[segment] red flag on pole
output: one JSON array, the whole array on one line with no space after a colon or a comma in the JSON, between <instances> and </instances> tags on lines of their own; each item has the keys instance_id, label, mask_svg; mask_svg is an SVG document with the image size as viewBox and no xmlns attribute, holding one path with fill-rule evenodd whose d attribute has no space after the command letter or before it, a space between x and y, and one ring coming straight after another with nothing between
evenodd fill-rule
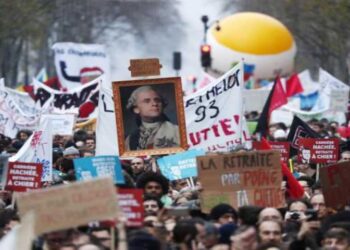
<instances>
[{"instance_id":1,"label":"red flag on pole","mask_svg":"<svg viewBox=\"0 0 350 250\"><path fill-rule=\"evenodd\" d=\"M286 82L286 93L287 97L290 97L299 93L302 93L304 90L300 81L298 74L295 73L290 76L290 77Z\"/></svg>"},{"instance_id":2,"label":"red flag on pole","mask_svg":"<svg viewBox=\"0 0 350 250\"><path fill-rule=\"evenodd\" d=\"M287 97L283 88L279 77L277 77L268 97L263 109L260 115L257 126L255 132L255 133L259 132L260 133L262 137L266 137L267 133L268 125L270 117L272 111L287 103L288 102Z\"/></svg>"}]
</instances>

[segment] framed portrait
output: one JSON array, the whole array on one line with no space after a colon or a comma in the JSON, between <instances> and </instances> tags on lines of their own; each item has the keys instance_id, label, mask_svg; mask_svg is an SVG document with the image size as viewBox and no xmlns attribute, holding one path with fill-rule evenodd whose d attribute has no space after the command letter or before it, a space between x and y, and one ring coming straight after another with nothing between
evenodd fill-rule
<instances>
[{"instance_id":1,"label":"framed portrait","mask_svg":"<svg viewBox=\"0 0 350 250\"><path fill-rule=\"evenodd\" d=\"M186 150L188 146L187 141L181 80L178 76L171 78L163 78L119 81L113 82L113 92L114 100L118 142L120 156L125 156L160 155L180 152Z\"/></svg>"}]
</instances>

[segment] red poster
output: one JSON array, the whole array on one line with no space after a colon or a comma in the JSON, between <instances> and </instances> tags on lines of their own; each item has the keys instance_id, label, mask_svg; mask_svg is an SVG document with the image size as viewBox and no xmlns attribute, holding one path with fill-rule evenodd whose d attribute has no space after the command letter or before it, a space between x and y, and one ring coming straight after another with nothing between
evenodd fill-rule
<instances>
[{"instance_id":1,"label":"red poster","mask_svg":"<svg viewBox=\"0 0 350 250\"><path fill-rule=\"evenodd\" d=\"M36 163L14 162L9 162L6 182L5 189L7 190L19 192L25 192L29 190L41 188L41 178L43 169L41 163Z\"/></svg>"},{"instance_id":2,"label":"red poster","mask_svg":"<svg viewBox=\"0 0 350 250\"><path fill-rule=\"evenodd\" d=\"M288 161L290 153L290 143L286 141L285 142L275 141L271 141L267 142L271 145L271 149L276 150L280 152L281 160L282 161L288 164ZM261 143L262 142L257 141L253 141L253 148L257 150L262 150Z\"/></svg>"},{"instance_id":3,"label":"red poster","mask_svg":"<svg viewBox=\"0 0 350 250\"><path fill-rule=\"evenodd\" d=\"M300 146L298 153L298 158L299 162L304 163L337 163L339 156L339 140L334 138L332 139L326 139L304 138L300 138L299 142Z\"/></svg>"},{"instance_id":4,"label":"red poster","mask_svg":"<svg viewBox=\"0 0 350 250\"><path fill-rule=\"evenodd\" d=\"M126 225L130 227L139 227L143 225L144 214L143 201L143 190L141 189L123 189L119 188L118 191L118 200L119 206L122 210L124 214L127 218L127 222Z\"/></svg>"},{"instance_id":5,"label":"red poster","mask_svg":"<svg viewBox=\"0 0 350 250\"><path fill-rule=\"evenodd\" d=\"M288 164L288 161L290 153L290 143L288 142L270 141L269 140L269 145L270 143L272 149L275 150L279 151L281 155L281 160L286 163Z\"/></svg>"}]
</instances>

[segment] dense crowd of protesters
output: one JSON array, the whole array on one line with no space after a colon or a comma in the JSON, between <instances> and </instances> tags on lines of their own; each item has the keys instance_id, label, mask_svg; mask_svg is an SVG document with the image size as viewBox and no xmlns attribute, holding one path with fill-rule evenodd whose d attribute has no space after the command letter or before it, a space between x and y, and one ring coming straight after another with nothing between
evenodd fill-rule
<instances>
[{"instance_id":1,"label":"dense crowd of protesters","mask_svg":"<svg viewBox=\"0 0 350 250\"><path fill-rule=\"evenodd\" d=\"M33 244L33 249L82 250L94 250L113 249L110 244L115 243L115 249L147 249L151 250L164 249L191 249L195 250L214 249L230 249L235 250L258 249L332 249L337 250L350 249L350 207L331 208L326 206L321 183L316 180L316 167L312 164L299 163L296 158L292 158L294 166L294 175L304 189L305 193L304 198L297 200L291 200L288 195L288 187L282 186L286 201L285 207L280 208L251 206L233 207L228 204L220 204L212 208L210 213L202 213L200 202L200 193L204 188L196 178L193 184L185 179L174 181L167 180L160 172L156 162L156 157L147 156L125 159L121 159L125 183L117 187L140 188L144 190L144 200L143 204L145 212L143 227L139 228L126 228L126 233L123 233L123 219L119 222L115 231L111 230L109 226L102 223L94 223L43 235L37 238ZM77 130L72 137L55 135L53 141L53 181L43 186L63 185L75 181L73 158L94 156L95 144L95 135L92 131ZM12 204L12 193L7 191L0 191L0 237L5 236L20 220L16 210L16 206ZM340 137L341 143L340 161L350 161L350 152L348 148L347 138L342 138L338 133L339 124L323 119L319 121L314 119L307 123L324 138ZM16 153L30 136L31 131L20 131L14 140L1 135L0 140L0 149L2 153L12 155ZM287 141L288 127L282 123L269 125L269 140ZM255 116L251 113L249 119Z\"/></svg>"}]
</instances>

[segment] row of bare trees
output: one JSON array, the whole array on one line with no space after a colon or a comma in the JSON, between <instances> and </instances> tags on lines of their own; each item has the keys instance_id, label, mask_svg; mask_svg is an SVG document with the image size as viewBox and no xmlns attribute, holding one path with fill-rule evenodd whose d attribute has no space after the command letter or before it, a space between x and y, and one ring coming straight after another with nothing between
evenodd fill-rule
<instances>
[{"instance_id":1,"label":"row of bare trees","mask_svg":"<svg viewBox=\"0 0 350 250\"><path fill-rule=\"evenodd\" d=\"M55 42L104 43L108 43L106 33L110 40L111 34L115 43L124 34L132 34L145 41L154 39L154 35L161 32L171 47L172 43L176 44L180 38L180 17L177 7L177 1L149 0L44 0L8 0L0 2L0 76L5 77L7 85L14 87L19 81L28 83L35 72L39 71L41 67L46 67L50 75L54 75L53 58L51 47Z\"/></svg>"}]
</instances>

